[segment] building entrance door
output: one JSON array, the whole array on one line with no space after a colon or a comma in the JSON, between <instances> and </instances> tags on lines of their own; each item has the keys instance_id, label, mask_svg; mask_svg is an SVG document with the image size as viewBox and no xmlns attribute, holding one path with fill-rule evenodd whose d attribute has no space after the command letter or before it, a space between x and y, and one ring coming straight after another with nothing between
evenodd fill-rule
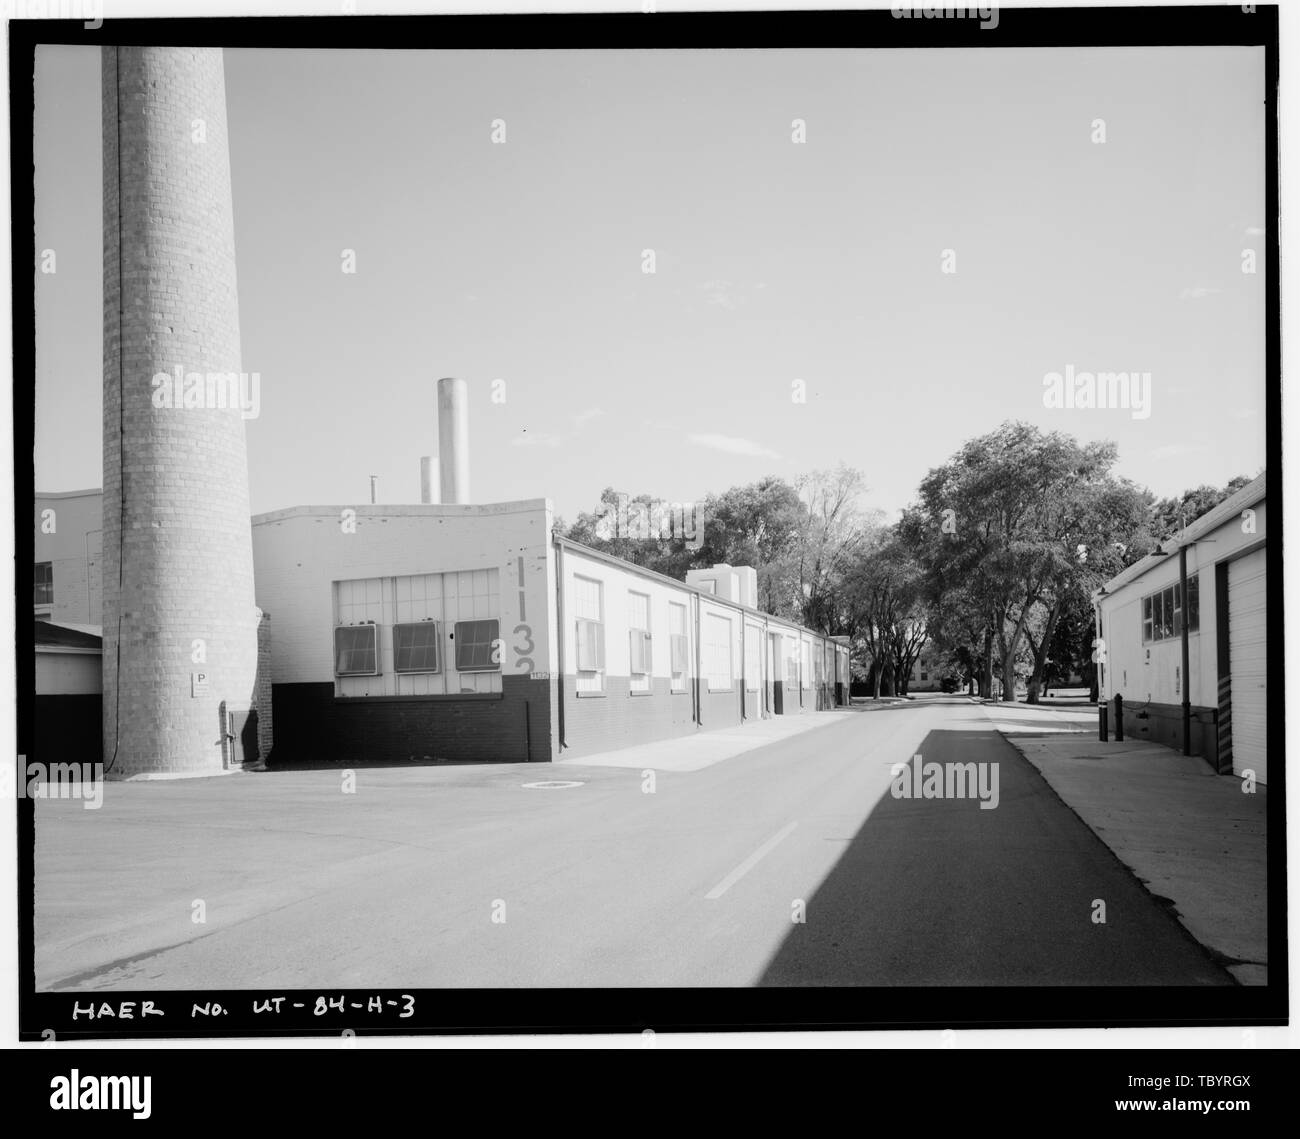
<instances>
[{"instance_id":1,"label":"building entrance door","mask_svg":"<svg viewBox=\"0 0 1300 1139\"><path fill-rule=\"evenodd\" d=\"M773 714L779 715L784 714L784 689L783 662L781 654L783 638L781 634L771 634L769 640L769 654L770 666L769 671Z\"/></svg>"}]
</instances>

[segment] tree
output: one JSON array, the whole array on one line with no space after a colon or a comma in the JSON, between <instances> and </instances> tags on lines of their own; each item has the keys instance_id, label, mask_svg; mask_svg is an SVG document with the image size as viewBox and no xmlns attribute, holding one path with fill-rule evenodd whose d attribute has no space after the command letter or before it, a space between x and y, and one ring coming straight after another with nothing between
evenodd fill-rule
<instances>
[{"instance_id":1,"label":"tree","mask_svg":"<svg viewBox=\"0 0 1300 1139\"><path fill-rule=\"evenodd\" d=\"M1027 703L1037 703L1043 686L1048 658L1058 622L1065 612L1091 605L1091 593L1128 565L1146 555L1154 546L1148 519L1149 493L1108 473L1115 456L1112 445L1088 475L1074 482L1066 490L1056 515L1057 529L1056 540L1062 543L1064 556L1057 559L1055 572L1045 579L1038 602L1043 617L1036 629L1027 629L1033 664L1027 682Z\"/></svg>"},{"instance_id":2,"label":"tree","mask_svg":"<svg viewBox=\"0 0 1300 1139\"><path fill-rule=\"evenodd\" d=\"M801 604L801 618L804 625L830 633L836 632L837 612L842 606L841 593L845 579L859 559L868 535L879 526L879 511L865 517L857 503L865 488L865 481L861 472L842 464L833 471L818 471L802 477L796 484L804 508L796 549L795 570Z\"/></svg>"},{"instance_id":3,"label":"tree","mask_svg":"<svg viewBox=\"0 0 1300 1139\"><path fill-rule=\"evenodd\" d=\"M631 497L608 487L602 492L599 509L582 514L563 532L557 519L556 531L574 541L673 578L684 578L686 571L696 565L696 549L691 536L696 519L690 505L674 503L645 494Z\"/></svg>"},{"instance_id":4,"label":"tree","mask_svg":"<svg viewBox=\"0 0 1300 1139\"><path fill-rule=\"evenodd\" d=\"M1070 588L1097 526L1084 524L1101 510L1110 487L1107 482L1117 451L1112 443L1082 444L1062 432L1045 433L1026 423L1005 423L993 432L967 442L948 462L932 470L921 483L918 503L906 513L899 529L928 578L932 602L965 607L967 620L982 618L984 637L983 691L990 692L994 652L1000 660L1005 696L1014 701L1016 669L1032 619L1042 620L1045 642L1059 615L1059 600Z\"/></svg>"},{"instance_id":5,"label":"tree","mask_svg":"<svg viewBox=\"0 0 1300 1139\"><path fill-rule=\"evenodd\" d=\"M703 544L696 557L699 565L727 564L752 566L758 579L759 608L773 615L791 618L799 613L800 599L792 568L797 559L795 553L804 525L804 508L796 489L780 478L768 477L751 484L731 488L720 494L707 496L703 505L705 519Z\"/></svg>"},{"instance_id":6,"label":"tree","mask_svg":"<svg viewBox=\"0 0 1300 1139\"><path fill-rule=\"evenodd\" d=\"M840 587L847 628L865 662L869 658L873 696L906 694L908 677L928 638L927 616L923 601L920 570L892 528L875 527L863 531L856 548L858 558L847 568Z\"/></svg>"},{"instance_id":7,"label":"tree","mask_svg":"<svg viewBox=\"0 0 1300 1139\"><path fill-rule=\"evenodd\" d=\"M1156 541L1163 541L1171 537L1248 484L1253 480L1243 475L1232 478L1223 489L1205 485L1184 492L1180 495L1155 501L1151 506L1150 529Z\"/></svg>"}]
</instances>

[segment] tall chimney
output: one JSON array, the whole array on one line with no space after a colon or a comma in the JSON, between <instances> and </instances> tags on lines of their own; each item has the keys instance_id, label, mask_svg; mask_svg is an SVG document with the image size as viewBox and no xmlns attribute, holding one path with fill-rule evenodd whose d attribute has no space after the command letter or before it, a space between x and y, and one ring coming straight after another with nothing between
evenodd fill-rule
<instances>
[{"instance_id":1,"label":"tall chimney","mask_svg":"<svg viewBox=\"0 0 1300 1139\"><path fill-rule=\"evenodd\" d=\"M113 777L220 774L232 749L233 714L251 708L258 669L258 611L255 607L245 430L242 409L214 390L213 374L242 373L223 58L220 48L106 46L102 55L103 189L103 719L105 759ZM185 374L185 398L156 403L159 382ZM193 122L206 124L205 141L191 137Z\"/></svg>"},{"instance_id":2,"label":"tall chimney","mask_svg":"<svg viewBox=\"0 0 1300 1139\"><path fill-rule=\"evenodd\" d=\"M446 504L464 504L470 501L468 425L468 390L465 381L453 378L441 378L438 383L440 486L442 502Z\"/></svg>"},{"instance_id":3,"label":"tall chimney","mask_svg":"<svg viewBox=\"0 0 1300 1139\"><path fill-rule=\"evenodd\" d=\"M435 461L434 456L423 456L420 461L421 467L421 504L433 504L438 500L437 485L437 472L434 465Z\"/></svg>"}]
</instances>

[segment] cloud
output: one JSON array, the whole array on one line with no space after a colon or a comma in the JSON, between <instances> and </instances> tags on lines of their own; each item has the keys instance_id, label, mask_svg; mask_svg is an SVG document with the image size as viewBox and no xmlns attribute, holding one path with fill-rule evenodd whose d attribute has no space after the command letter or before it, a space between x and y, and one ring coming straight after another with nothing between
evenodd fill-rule
<instances>
[{"instance_id":1,"label":"cloud","mask_svg":"<svg viewBox=\"0 0 1300 1139\"><path fill-rule=\"evenodd\" d=\"M751 440L717 434L706 433L688 435L688 441L697 445L731 454L746 456L780 458L777 453Z\"/></svg>"},{"instance_id":2,"label":"cloud","mask_svg":"<svg viewBox=\"0 0 1300 1139\"><path fill-rule=\"evenodd\" d=\"M591 407L574 416L573 420L575 428L580 429L594 420L601 417L605 414L601 408L597 407Z\"/></svg>"},{"instance_id":3,"label":"cloud","mask_svg":"<svg viewBox=\"0 0 1300 1139\"><path fill-rule=\"evenodd\" d=\"M1245 235L1250 236L1261 236L1265 234L1265 230L1263 227L1253 226L1247 226L1244 231Z\"/></svg>"},{"instance_id":4,"label":"cloud","mask_svg":"<svg viewBox=\"0 0 1300 1139\"><path fill-rule=\"evenodd\" d=\"M511 446L524 447L531 446L558 447L562 445L563 441L562 437L557 435L542 433L527 434L526 429L524 433L511 440Z\"/></svg>"},{"instance_id":5,"label":"cloud","mask_svg":"<svg viewBox=\"0 0 1300 1139\"><path fill-rule=\"evenodd\" d=\"M1184 288L1180 293L1178 299L1182 300L1189 299L1201 299L1207 296L1221 293L1222 289L1201 286L1190 288Z\"/></svg>"},{"instance_id":6,"label":"cloud","mask_svg":"<svg viewBox=\"0 0 1300 1139\"><path fill-rule=\"evenodd\" d=\"M704 299L706 304L719 306L729 310L734 310L744 303L744 298L730 280L713 280L698 284L697 288L705 293Z\"/></svg>"}]
</instances>

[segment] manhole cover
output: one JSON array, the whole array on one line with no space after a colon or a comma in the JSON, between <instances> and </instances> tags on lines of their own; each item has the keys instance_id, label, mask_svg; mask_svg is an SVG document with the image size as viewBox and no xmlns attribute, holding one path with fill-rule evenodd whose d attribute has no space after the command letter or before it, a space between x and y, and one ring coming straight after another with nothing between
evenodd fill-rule
<instances>
[{"instance_id":1,"label":"manhole cover","mask_svg":"<svg viewBox=\"0 0 1300 1139\"><path fill-rule=\"evenodd\" d=\"M542 781L520 785L524 788L531 789L565 789L582 786L583 781Z\"/></svg>"}]
</instances>

